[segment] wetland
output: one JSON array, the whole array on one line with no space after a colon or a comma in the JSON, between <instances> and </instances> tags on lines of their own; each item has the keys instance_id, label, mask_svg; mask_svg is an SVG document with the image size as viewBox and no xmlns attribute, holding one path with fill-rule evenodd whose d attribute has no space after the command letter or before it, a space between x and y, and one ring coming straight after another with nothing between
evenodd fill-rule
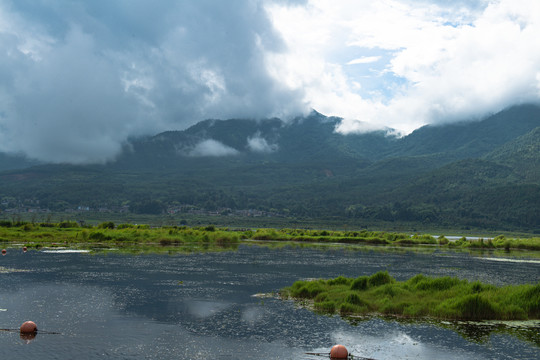
<instances>
[{"instance_id":1,"label":"wetland","mask_svg":"<svg viewBox=\"0 0 540 360\"><path fill-rule=\"evenodd\" d=\"M218 237L188 242L171 240L175 229L160 229L160 235L147 243L108 239L78 244L67 239L97 233L114 237L113 230L104 226L100 229L54 229L66 235L44 243L45 236L27 241L21 236L3 244L8 253L0 258L0 274L3 289L0 293L0 328L16 329L26 320L36 321L39 330L35 339L23 339L14 331L0 331L0 357L53 359L73 357L126 359L317 359L306 352L325 353L336 343L344 344L353 355L379 359L537 359L540 355L540 322L471 321L399 318L390 316L352 316L315 312L293 300L284 300L278 296L279 291L299 280L369 277L379 272L386 272L398 282L406 281L420 273L427 277L451 277L498 287L538 283L540 275L540 260L534 251L514 250L451 248L436 244L423 247L401 246L374 246L326 242L256 241L242 238L241 231L228 231L237 238L217 241ZM153 229L126 228L141 233L141 239ZM31 233L32 229L9 228L20 233ZM218 228L198 231L219 234Z\"/></svg>"}]
</instances>

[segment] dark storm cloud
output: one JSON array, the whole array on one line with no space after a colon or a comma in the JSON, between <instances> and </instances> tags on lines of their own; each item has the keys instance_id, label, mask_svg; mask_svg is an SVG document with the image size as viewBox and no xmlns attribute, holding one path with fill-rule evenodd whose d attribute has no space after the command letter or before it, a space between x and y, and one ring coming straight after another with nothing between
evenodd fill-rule
<instances>
[{"instance_id":1,"label":"dark storm cloud","mask_svg":"<svg viewBox=\"0 0 540 360\"><path fill-rule=\"evenodd\" d=\"M302 94L285 88L267 72L265 54L285 51L284 44L273 28L261 1L120 1L0 0L0 151L21 152L33 158L56 162L102 162L113 158L128 137L170 129L183 128L205 118L285 116L303 111Z\"/></svg>"}]
</instances>

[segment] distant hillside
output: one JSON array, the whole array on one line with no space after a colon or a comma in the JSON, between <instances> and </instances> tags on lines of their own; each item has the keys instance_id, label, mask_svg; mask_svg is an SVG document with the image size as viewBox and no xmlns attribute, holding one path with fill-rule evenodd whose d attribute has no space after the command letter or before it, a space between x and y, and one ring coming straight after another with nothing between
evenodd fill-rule
<instances>
[{"instance_id":1,"label":"distant hillside","mask_svg":"<svg viewBox=\"0 0 540 360\"><path fill-rule=\"evenodd\" d=\"M203 121L183 131L171 131L131 141L117 161L104 165L43 165L0 172L0 195L3 211L29 202L51 210L75 209L79 206L94 208L122 209L142 213L159 213L169 209L197 209L202 212L254 209L282 216L318 218L323 223L325 219L347 218L360 224L366 220L404 222L432 226L467 227L540 231L540 106L525 105L512 108L479 121L424 127L403 138L387 136L385 132L342 135L333 131L341 119L324 116L314 111L308 116L284 122L278 119L254 120L240 119Z\"/></svg>"},{"instance_id":2,"label":"distant hillside","mask_svg":"<svg viewBox=\"0 0 540 360\"><path fill-rule=\"evenodd\" d=\"M17 155L2 153L0 153L0 171L10 170L17 169L22 169L37 165L40 163L38 162L29 160L25 157L21 155Z\"/></svg>"},{"instance_id":3,"label":"distant hillside","mask_svg":"<svg viewBox=\"0 0 540 360\"><path fill-rule=\"evenodd\" d=\"M474 158L479 157L508 142L531 131L539 125L540 119L540 107L532 105L524 105L511 108L479 121L466 121L436 126L430 125L420 128L404 138L392 154L394 156L435 154L440 153L455 159Z\"/></svg>"},{"instance_id":4,"label":"distant hillside","mask_svg":"<svg viewBox=\"0 0 540 360\"><path fill-rule=\"evenodd\" d=\"M358 163L358 166L364 166L386 149L394 141L381 132L367 134L342 136L334 131L339 119L326 117L316 112L308 116L285 122L278 119L257 120L233 119L224 121L214 120L203 121L183 131L171 131L162 133L153 137L136 140L130 144L131 151L127 151L117 161L115 165L124 167L157 166L173 163L204 167L206 163L216 166L239 163L244 164L262 161L303 164L310 163L331 163L337 166L345 164Z\"/></svg>"},{"instance_id":5,"label":"distant hillside","mask_svg":"<svg viewBox=\"0 0 540 360\"><path fill-rule=\"evenodd\" d=\"M531 181L537 183L540 176L540 127L537 127L528 133L512 140L489 153L484 156L484 159L509 166L522 176L525 181Z\"/></svg>"}]
</instances>

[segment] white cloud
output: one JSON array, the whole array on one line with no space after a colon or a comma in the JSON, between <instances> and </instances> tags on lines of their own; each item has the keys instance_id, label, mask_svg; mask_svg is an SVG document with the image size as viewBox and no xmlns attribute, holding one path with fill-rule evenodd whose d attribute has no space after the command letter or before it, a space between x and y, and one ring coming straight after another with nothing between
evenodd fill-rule
<instances>
[{"instance_id":1,"label":"white cloud","mask_svg":"<svg viewBox=\"0 0 540 360\"><path fill-rule=\"evenodd\" d=\"M351 60L352 61L347 62L347 65L366 64L376 62L380 60L381 58L381 56L364 56L359 58Z\"/></svg>"},{"instance_id":2,"label":"white cloud","mask_svg":"<svg viewBox=\"0 0 540 360\"><path fill-rule=\"evenodd\" d=\"M253 152L264 153L271 153L277 151L279 145L275 144L269 144L266 139L263 138L259 132L250 137L248 137L247 142L247 146L249 150Z\"/></svg>"},{"instance_id":3,"label":"white cloud","mask_svg":"<svg viewBox=\"0 0 540 360\"><path fill-rule=\"evenodd\" d=\"M275 31L260 0L229 2L202 0L194 2L151 2L144 0L118 2L75 0L67 2L55 0L28 3L14 0L0 0L0 152L21 152L31 157L46 161L79 163L107 161L115 157L128 137L184 128L206 118L261 118L277 116L295 116L305 109L302 90L289 88L270 75L266 67L266 55L285 51L282 40Z\"/></svg>"},{"instance_id":4,"label":"white cloud","mask_svg":"<svg viewBox=\"0 0 540 360\"><path fill-rule=\"evenodd\" d=\"M196 145L193 149L188 152L188 155L194 157L212 157L229 156L238 154L238 151L233 148L226 145L218 141L212 139L208 139L202 141Z\"/></svg>"},{"instance_id":5,"label":"white cloud","mask_svg":"<svg viewBox=\"0 0 540 360\"><path fill-rule=\"evenodd\" d=\"M307 0L303 1L267 0L173 2L137 0L126 2L69 1L53 0L31 2L0 0L0 151L21 152L33 158L57 162L105 162L115 157L128 137L184 128L206 118L238 118L291 117L312 108L326 114L345 118L338 131L366 131L387 126L408 132L424 124L478 117L518 103L540 101L540 0L487 0L465 1L429 0ZM265 143L254 136L251 147L265 149Z\"/></svg>"},{"instance_id":6,"label":"white cloud","mask_svg":"<svg viewBox=\"0 0 540 360\"><path fill-rule=\"evenodd\" d=\"M383 2L348 0L337 2L329 0L311 0L306 7L271 7L269 11L290 49L289 53L273 55L274 74L284 74L290 86L304 88L305 100L314 108L326 114L346 117L338 130L345 132L388 126L408 132L424 124L480 117L518 103L540 101L536 76L540 70L540 48L536 45L540 34L540 2L533 0L478 1L471 6L466 2L388 0ZM381 66L362 73L351 73L351 67L344 64L365 63ZM375 84L376 91L363 91L368 86ZM351 57L358 60L348 61Z\"/></svg>"}]
</instances>

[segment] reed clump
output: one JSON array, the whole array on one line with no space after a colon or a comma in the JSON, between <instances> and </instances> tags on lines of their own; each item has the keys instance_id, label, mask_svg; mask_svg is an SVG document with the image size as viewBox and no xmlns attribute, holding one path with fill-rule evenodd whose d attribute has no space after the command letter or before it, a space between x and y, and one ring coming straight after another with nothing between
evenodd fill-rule
<instances>
[{"instance_id":1,"label":"reed clump","mask_svg":"<svg viewBox=\"0 0 540 360\"><path fill-rule=\"evenodd\" d=\"M315 310L330 313L338 312L342 315L356 315L379 314L416 318L423 317L458 320L528 320L540 318L540 284L513 285L501 287L481 283L477 281L471 282L453 277L429 277L419 274L405 281L396 281L387 271L376 273L370 276L361 276L355 279L341 276L335 279L327 280L297 281L292 286L281 290L284 297L311 301Z\"/></svg>"}]
</instances>

